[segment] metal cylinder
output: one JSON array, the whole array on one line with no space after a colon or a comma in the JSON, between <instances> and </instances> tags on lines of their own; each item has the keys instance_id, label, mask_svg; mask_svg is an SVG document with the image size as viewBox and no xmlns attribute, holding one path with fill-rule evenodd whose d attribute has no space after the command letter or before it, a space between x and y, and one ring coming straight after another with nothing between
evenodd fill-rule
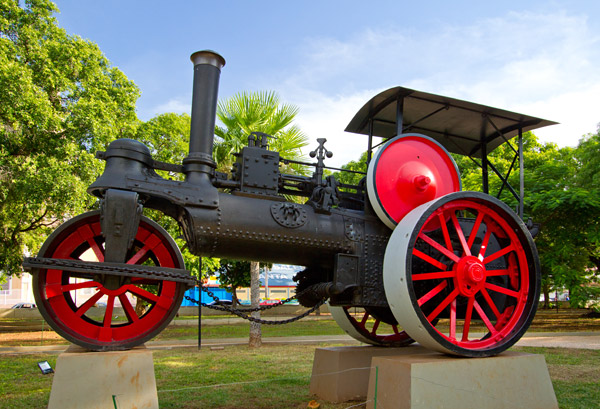
<instances>
[{"instance_id":1,"label":"metal cylinder","mask_svg":"<svg viewBox=\"0 0 600 409\"><path fill-rule=\"evenodd\" d=\"M196 153L203 153L211 157L213 144L220 72L221 68L225 65L225 61L223 57L213 51L205 50L192 54L190 58L194 65L193 91L191 117L190 146L190 156Z\"/></svg>"}]
</instances>

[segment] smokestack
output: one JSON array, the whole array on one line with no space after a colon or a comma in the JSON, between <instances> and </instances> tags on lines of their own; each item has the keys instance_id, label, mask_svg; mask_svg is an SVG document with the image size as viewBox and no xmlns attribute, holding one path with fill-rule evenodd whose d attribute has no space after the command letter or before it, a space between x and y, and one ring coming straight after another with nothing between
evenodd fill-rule
<instances>
[{"instance_id":1,"label":"smokestack","mask_svg":"<svg viewBox=\"0 0 600 409\"><path fill-rule=\"evenodd\" d=\"M189 156L183 162L187 180L193 183L199 183L205 177L195 176L198 172L206 174L211 174L216 165L212 158L212 154L220 73L221 68L226 64L224 58L215 52L208 50L195 52L190 58L194 65L194 73L191 118L190 143Z\"/></svg>"}]
</instances>

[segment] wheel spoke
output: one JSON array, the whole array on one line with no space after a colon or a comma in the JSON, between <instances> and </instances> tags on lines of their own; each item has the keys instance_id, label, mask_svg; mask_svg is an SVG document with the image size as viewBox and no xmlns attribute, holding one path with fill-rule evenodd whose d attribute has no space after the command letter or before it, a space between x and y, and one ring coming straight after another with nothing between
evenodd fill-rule
<instances>
[{"instance_id":1,"label":"wheel spoke","mask_svg":"<svg viewBox=\"0 0 600 409\"><path fill-rule=\"evenodd\" d=\"M458 296L459 292L458 288L455 288L446 298L442 303L438 305L434 311L427 316L428 321L433 321L441 312L445 308Z\"/></svg>"},{"instance_id":2,"label":"wheel spoke","mask_svg":"<svg viewBox=\"0 0 600 409\"><path fill-rule=\"evenodd\" d=\"M139 318L129 300L126 294L119 294L119 299L126 315L130 323L131 322L135 322L139 320Z\"/></svg>"},{"instance_id":3,"label":"wheel spoke","mask_svg":"<svg viewBox=\"0 0 600 409\"><path fill-rule=\"evenodd\" d=\"M487 277L496 276L503 276L511 274L509 273L511 272L507 269L503 269L499 270L486 270L486 275Z\"/></svg>"},{"instance_id":4,"label":"wheel spoke","mask_svg":"<svg viewBox=\"0 0 600 409\"><path fill-rule=\"evenodd\" d=\"M99 282L93 281L85 281L87 282L73 283L72 283L60 286L61 288L61 292L67 292L80 289L87 288L96 288L100 286Z\"/></svg>"},{"instance_id":5,"label":"wheel spoke","mask_svg":"<svg viewBox=\"0 0 600 409\"><path fill-rule=\"evenodd\" d=\"M501 314L492 299L488 292L484 287L481 291L485 299L496 317L496 319L500 319Z\"/></svg>"},{"instance_id":6,"label":"wheel spoke","mask_svg":"<svg viewBox=\"0 0 600 409\"><path fill-rule=\"evenodd\" d=\"M83 316L92 306L94 306L97 301L103 296L102 292L98 291L84 303L75 311L75 314L79 317Z\"/></svg>"},{"instance_id":7,"label":"wheel spoke","mask_svg":"<svg viewBox=\"0 0 600 409\"><path fill-rule=\"evenodd\" d=\"M413 249L413 255L417 256L418 257L441 270L447 270L447 266L424 253L416 249Z\"/></svg>"},{"instance_id":8,"label":"wheel spoke","mask_svg":"<svg viewBox=\"0 0 600 409\"><path fill-rule=\"evenodd\" d=\"M374 325L371 331L372 336L373 335L375 335L379 326L381 321L378 319L376 319Z\"/></svg>"},{"instance_id":9,"label":"wheel spoke","mask_svg":"<svg viewBox=\"0 0 600 409\"><path fill-rule=\"evenodd\" d=\"M464 253L467 257L471 255L470 247L468 245L461 227L454 212L451 213L451 218L459 239Z\"/></svg>"},{"instance_id":10,"label":"wheel spoke","mask_svg":"<svg viewBox=\"0 0 600 409\"><path fill-rule=\"evenodd\" d=\"M497 332L496 328L494 326L489 319L481 307L477 302L478 301L474 301L474 306L480 317L490 332L491 332L492 336L496 334Z\"/></svg>"},{"instance_id":11,"label":"wheel spoke","mask_svg":"<svg viewBox=\"0 0 600 409\"><path fill-rule=\"evenodd\" d=\"M417 300L418 304L420 307L438 294L445 288L447 287L448 283L447 281L443 281L435 287Z\"/></svg>"},{"instance_id":12,"label":"wheel spoke","mask_svg":"<svg viewBox=\"0 0 600 409\"><path fill-rule=\"evenodd\" d=\"M154 303L158 302L159 298L157 295L150 293L150 292L143 289L134 285L129 285L127 290L148 302L150 302Z\"/></svg>"},{"instance_id":13,"label":"wheel spoke","mask_svg":"<svg viewBox=\"0 0 600 409\"><path fill-rule=\"evenodd\" d=\"M99 262L104 262L104 249L96 242L95 237L96 236L89 224L84 224L77 229L77 232L81 239L88 243L96 257Z\"/></svg>"},{"instance_id":14,"label":"wheel spoke","mask_svg":"<svg viewBox=\"0 0 600 409\"><path fill-rule=\"evenodd\" d=\"M446 248L425 234L425 233L421 232L418 237L443 254L452 260L452 261L457 262L461 259L451 251Z\"/></svg>"},{"instance_id":15,"label":"wheel spoke","mask_svg":"<svg viewBox=\"0 0 600 409\"><path fill-rule=\"evenodd\" d=\"M472 313L475 299L474 296L473 297L469 297L466 310L464 325L463 327L462 340L464 342L468 341L468 336L470 328L470 326L472 318Z\"/></svg>"},{"instance_id":16,"label":"wheel spoke","mask_svg":"<svg viewBox=\"0 0 600 409\"><path fill-rule=\"evenodd\" d=\"M111 327L112 321L112 313L113 315L114 306L115 296L109 295L108 297L107 304L104 317L103 326L106 327L104 328Z\"/></svg>"},{"instance_id":17,"label":"wheel spoke","mask_svg":"<svg viewBox=\"0 0 600 409\"><path fill-rule=\"evenodd\" d=\"M446 271L426 273L421 273L412 275L412 280L415 281L438 279L452 278L456 276L456 272L451 270L450 271Z\"/></svg>"},{"instance_id":18,"label":"wheel spoke","mask_svg":"<svg viewBox=\"0 0 600 409\"><path fill-rule=\"evenodd\" d=\"M485 258L482 260L483 264L487 264L501 257L514 250L515 248L513 244L510 245Z\"/></svg>"},{"instance_id":19,"label":"wheel spoke","mask_svg":"<svg viewBox=\"0 0 600 409\"><path fill-rule=\"evenodd\" d=\"M516 298L519 298L520 296L519 292L512 290L493 284L489 283L485 283L485 288L497 292Z\"/></svg>"},{"instance_id":20,"label":"wheel spoke","mask_svg":"<svg viewBox=\"0 0 600 409\"><path fill-rule=\"evenodd\" d=\"M134 254L127 262L127 264L142 264L148 258L147 255L159 245L163 242L157 236L153 235L148 238L143 247Z\"/></svg>"},{"instance_id":21,"label":"wheel spoke","mask_svg":"<svg viewBox=\"0 0 600 409\"><path fill-rule=\"evenodd\" d=\"M479 255L477 256L479 260L483 260L484 259L488 244L489 244L489 240L491 236L491 229L487 229L487 230L482 241L481 247L480 248Z\"/></svg>"},{"instance_id":22,"label":"wheel spoke","mask_svg":"<svg viewBox=\"0 0 600 409\"><path fill-rule=\"evenodd\" d=\"M450 320L449 337L452 339L456 339L456 313L457 299L454 299L451 304L450 309Z\"/></svg>"},{"instance_id":23,"label":"wheel spoke","mask_svg":"<svg viewBox=\"0 0 600 409\"><path fill-rule=\"evenodd\" d=\"M480 211L477 216L470 233L469 238L467 245L469 249L470 249L473 244L482 221L484 216L484 213Z\"/></svg>"},{"instance_id":24,"label":"wheel spoke","mask_svg":"<svg viewBox=\"0 0 600 409\"><path fill-rule=\"evenodd\" d=\"M443 212L442 212L438 214L439 222L441 226L443 234L446 247L450 252L454 252L453 248L445 218Z\"/></svg>"}]
</instances>

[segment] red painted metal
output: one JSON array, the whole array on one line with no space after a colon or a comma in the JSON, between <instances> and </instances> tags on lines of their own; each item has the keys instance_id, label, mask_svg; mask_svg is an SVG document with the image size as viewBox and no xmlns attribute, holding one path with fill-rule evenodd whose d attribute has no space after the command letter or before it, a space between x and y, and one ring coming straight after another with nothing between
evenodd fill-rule
<instances>
[{"instance_id":1,"label":"red painted metal","mask_svg":"<svg viewBox=\"0 0 600 409\"><path fill-rule=\"evenodd\" d=\"M381 345L404 344L408 344L413 342L412 340L405 331L400 331L396 325L392 325L392 333L383 333L383 327L379 327L382 321L372 316L367 312L360 309L360 312L353 314L351 313L352 309L351 307L343 307L350 322L361 335L369 339L375 343Z\"/></svg>"},{"instance_id":2,"label":"red painted metal","mask_svg":"<svg viewBox=\"0 0 600 409\"><path fill-rule=\"evenodd\" d=\"M443 147L433 140L420 135L407 134L386 144L378 154L375 170L375 189L381 206L390 218L396 223L417 206L444 195L461 190L460 176L452 159Z\"/></svg>"},{"instance_id":3,"label":"red painted metal","mask_svg":"<svg viewBox=\"0 0 600 409\"><path fill-rule=\"evenodd\" d=\"M427 219L417 237L417 243L426 246L444 255L447 265L424 253L423 246L418 250L413 250L412 257L423 260L432 266L432 271L412 275L413 284L431 282L431 289L419 298L417 307L427 311L426 317L433 328L445 339L458 347L475 350L492 348L517 329L521 317L524 311L530 286L530 277L527 256L515 232L499 214L484 204L468 199L451 201L435 210ZM447 220L460 247L453 250L448 229L443 229L442 239L438 242L423 232L433 231L432 225L439 228L440 220ZM477 215L471 231L464 231L457 217L460 212L466 212ZM503 240L503 247L492 254L487 254L487 246L492 234ZM486 230L477 254L472 254L473 246L478 230L483 226ZM504 269L488 269L487 265L503 256L509 265ZM484 336L473 336L472 332L472 324L477 319L484 327ZM490 277L506 276L510 278L506 287L489 282ZM510 301L502 305L496 305L490 293L498 293L506 296ZM440 313L450 307L450 320L439 320ZM463 316L457 318L457 302L466 306Z\"/></svg>"},{"instance_id":4,"label":"red painted metal","mask_svg":"<svg viewBox=\"0 0 600 409\"><path fill-rule=\"evenodd\" d=\"M71 272L53 269L40 271L37 290L43 301L43 308L60 330L72 338L98 346L119 344L126 345L132 343L139 344L139 340L153 336L161 330L164 323L179 306L183 284L177 282L151 279L131 278L121 278L121 283L113 284L114 277L106 276L94 279L76 278ZM71 226L58 238L60 242L49 245L50 252L44 257L63 259L78 259L88 261L103 261L103 242L98 212ZM167 238L150 224L142 220L137 233L135 244L127 262L129 264L148 264L176 268L182 268ZM107 296L106 307L102 319L93 318L92 308L103 296ZM142 314L137 314L127 294L144 299L149 305ZM127 321L114 320L116 299L120 300ZM77 300L74 290L88 288L92 293L91 297L83 302Z\"/></svg>"}]
</instances>

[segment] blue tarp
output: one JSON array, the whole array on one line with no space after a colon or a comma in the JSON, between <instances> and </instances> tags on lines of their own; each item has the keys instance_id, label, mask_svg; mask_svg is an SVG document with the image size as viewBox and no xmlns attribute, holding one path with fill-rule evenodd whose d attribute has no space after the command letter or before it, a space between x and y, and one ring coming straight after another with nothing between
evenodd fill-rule
<instances>
[{"instance_id":1,"label":"blue tarp","mask_svg":"<svg viewBox=\"0 0 600 409\"><path fill-rule=\"evenodd\" d=\"M232 300L232 294L228 292L224 289L217 287L209 287L209 289L218 299L223 300ZM185 296L189 296L195 300L198 300L198 296L199 288L195 287L190 289L185 292ZM207 293L203 291L201 301L203 303L210 303L214 301ZM184 299L181 305L184 306L198 306L196 304L184 298Z\"/></svg>"}]
</instances>

